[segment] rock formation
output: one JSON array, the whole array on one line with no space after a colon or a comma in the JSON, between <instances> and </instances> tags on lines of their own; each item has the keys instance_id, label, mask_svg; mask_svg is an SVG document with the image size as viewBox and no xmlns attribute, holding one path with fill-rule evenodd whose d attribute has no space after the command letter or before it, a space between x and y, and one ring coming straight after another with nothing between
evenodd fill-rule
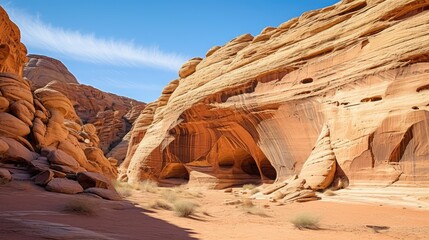
<instances>
[{"instance_id":1,"label":"rock formation","mask_svg":"<svg viewBox=\"0 0 429 240\"><path fill-rule=\"evenodd\" d=\"M98 145L107 156L115 158L120 162L125 158L127 146L127 138L123 139L130 129L134 121L143 109L145 104L141 102L128 98L109 93L104 92L90 86L79 84L73 74L58 60L44 56L36 55L28 55L28 61L25 65L24 70L24 76L30 80L33 90L40 88L50 89L55 90L63 94L69 99L77 114L81 118L84 123L92 123L96 128L96 133L98 137ZM114 152L109 153L116 145L120 145Z\"/></svg>"},{"instance_id":2,"label":"rock formation","mask_svg":"<svg viewBox=\"0 0 429 240\"><path fill-rule=\"evenodd\" d=\"M332 6L305 13L278 26L265 28L258 36L242 35L221 46L214 47L207 52L205 59L195 58L186 63L179 72L180 78L167 86L158 101L148 105L138 118L131 133L128 154L120 170L120 178L132 182L150 178L166 183L205 183L217 188L251 182L275 182L267 193L281 190L283 199L314 199L313 189L340 188L349 184L429 184L429 31L429 1L407 0L344 0Z\"/></svg>"},{"instance_id":3,"label":"rock formation","mask_svg":"<svg viewBox=\"0 0 429 240\"><path fill-rule=\"evenodd\" d=\"M98 147L99 139L96 134L96 127L92 124L83 124L74 109L71 101L62 93L52 88L45 87L32 91L28 80L22 77L24 64L26 60L26 49L20 41L19 29L10 21L6 12L0 7L1 28L0 41L2 52L0 60L0 119L0 169L2 181L34 179L37 184L45 186L47 190L65 193L74 193L83 192L86 187L74 180L78 176L84 174L89 176L104 175L110 178L116 178L117 174L116 166L109 161Z\"/></svg>"},{"instance_id":4,"label":"rock formation","mask_svg":"<svg viewBox=\"0 0 429 240\"><path fill-rule=\"evenodd\" d=\"M58 60L44 56L38 55L28 55L28 61L25 65L24 70L24 76L31 81L33 90L46 86L49 82L54 81L65 83L78 83L78 82L74 75L70 73L66 66Z\"/></svg>"}]
</instances>

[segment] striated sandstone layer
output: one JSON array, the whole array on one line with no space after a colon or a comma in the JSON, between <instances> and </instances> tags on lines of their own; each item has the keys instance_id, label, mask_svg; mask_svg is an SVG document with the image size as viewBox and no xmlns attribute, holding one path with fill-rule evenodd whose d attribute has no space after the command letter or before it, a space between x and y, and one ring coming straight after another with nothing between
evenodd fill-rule
<instances>
[{"instance_id":1,"label":"striated sandstone layer","mask_svg":"<svg viewBox=\"0 0 429 240\"><path fill-rule=\"evenodd\" d=\"M298 191L291 195L289 191L281 192L285 200L302 196L308 200L315 197L305 189L341 188L349 184L429 184L429 30L429 0L344 0L332 6L305 13L278 26L265 28L258 36L242 35L223 45L211 48L204 59L195 58L184 64L179 73L180 78L167 85L158 101L149 104L137 119L131 134L127 157L120 170L120 178L133 182L148 178L174 184L185 182L209 184L217 188L252 182L278 182L274 191L288 186Z\"/></svg>"},{"instance_id":2,"label":"striated sandstone layer","mask_svg":"<svg viewBox=\"0 0 429 240\"><path fill-rule=\"evenodd\" d=\"M26 64L24 70L24 76L30 80L33 90L44 87L48 89L52 89L62 93L70 100L78 116L82 119L83 123L92 123L96 128L98 146L102 149L105 154L116 159L121 162L125 158L128 140L124 138L131 128L134 121L143 109L146 104L132 99L101 91L93 87L77 83L76 79L60 61L49 57L37 55L28 55L29 60ZM120 144L122 148L117 148L114 152L110 153L111 150Z\"/></svg>"},{"instance_id":3,"label":"striated sandstone layer","mask_svg":"<svg viewBox=\"0 0 429 240\"><path fill-rule=\"evenodd\" d=\"M60 61L55 59L40 55L34 55L32 54L27 56L29 61L25 64L24 71L24 76L30 80L31 80L33 90L46 86L49 82L53 81L57 81L65 83L78 83L78 82L74 75L70 73L66 66Z\"/></svg>"},{"instance_id":4,"label":"striated sandstone layer","mask_svg":"<svg viewBox=\"0 0 429 240\"><path fill-rule=\"evenodd\" d=\"M20 41L19 29L10 21L6 12L0 6L0 18L2 19L0 37L0 46L8 51L2 53L0 61L0 166L10 170L12 180L26 180L33 179L38 184L46 186L46 190L67 193L83 192L82 186L74 180L77 174L83 172L94 172L93 175L102 174L111 178L116 178L117 174L116 166L114 161L109 161L98 147L99 138L96 134L96 127L92 124L84 124L74 110L72 101L60 92L52 88L45 87L32 91L30 82L22 76L24 63L26 62L26 50Z\"/></svg>"}]
</instances>

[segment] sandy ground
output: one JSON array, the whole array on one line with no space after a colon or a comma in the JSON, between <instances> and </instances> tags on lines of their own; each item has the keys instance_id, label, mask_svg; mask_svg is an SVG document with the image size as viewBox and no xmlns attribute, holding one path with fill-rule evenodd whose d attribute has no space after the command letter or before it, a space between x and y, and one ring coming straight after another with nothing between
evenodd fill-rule
<instances>
[{"instance_id":1,"label":"sandy ground","mask_svg":"<svg viewBox=\"0 0 429 240\"><path fill-rule=\"evenodd\" d=\"M68 195L51 193L25 183L19 182L0 187L0 239L175 239L206 239L210 240L239 239L349 239L429 239L429 189L402 189L388 188L380 189L362 188L348 189L337 192L335 196L326 196L320 201L282 205L264 200L253 200L258 214L245 213L241 205L224 205L225 200L239 200L246 196L240 193L240 189L233 189L232 193L216 190L207 190L200 188L180 189L176 197L195 202L200 206L191 218L177 217L173 211L151 209L149 205L157 199L166 200L165 193L169 189L157 188L155 193L139 190L127 191L127 201L113 202L82 195ZM61 212L64 204L75 198L95 203L97 215L93 216L83 216ZM290 221L297 216L304 213L320 219L319 230L298 230ZM385 229L376 231L366 225L381 226Z\"/></svg>"}]
</instances>

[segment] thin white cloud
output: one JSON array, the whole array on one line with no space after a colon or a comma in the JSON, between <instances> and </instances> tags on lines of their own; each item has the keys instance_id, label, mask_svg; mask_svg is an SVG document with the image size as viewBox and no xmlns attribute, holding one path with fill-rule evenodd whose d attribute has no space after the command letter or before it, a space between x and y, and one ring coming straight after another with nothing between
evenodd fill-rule
<instances>
[{"instance_id":1,"label":"thin white cloud","mask_svg":"<svg viewBox=\"0 0 429 240\"><path fill-rule=\"evenodd\" d=\"M149 48L133 44L135 43L111 39L110 40L98 38L92 34L83 34L77 31L66 30L58 27L54 27L41 21L39 17L32 16L16 9L6 7L11 19L18 25L21 31L22 38L22 42L28 46L53 52L59 53L65 56L81 61L104 64L136 67L143 66L177 71L184 62L185 58L177 54L164 52L155 47Z\"/></svg>"}]
</instances>

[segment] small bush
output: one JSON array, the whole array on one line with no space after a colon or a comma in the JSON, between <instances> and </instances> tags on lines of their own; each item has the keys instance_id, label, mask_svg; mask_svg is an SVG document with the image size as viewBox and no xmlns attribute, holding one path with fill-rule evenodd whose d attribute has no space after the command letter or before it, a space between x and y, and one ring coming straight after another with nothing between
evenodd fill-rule
<instances>
[{"instance_id":1,"label":"small bush","mask_svg":"<svg viewBox=\"0 0 429 240\"><path fill-rule=\"evenodd\" d=\"M185 191L184 190L183 195L186 197L196 198L200 198L204 197L204 194L198 190L196 189L189 189Z\"/></svg>"},{"instance_id":2,"label":"small bush","mask_svg":"<svg viewBox=\"0 0 429 240\"><path fill-rule=\"evenodd\" d=\"M337 194L335 192L329 189L328 188L325 192L324 190L324 195L329 196L334 196Z\"/></svg>"},{"instance_id":3,"label":"small bush","mask_svg":"<svg viewBox=\"0 0 429 240\"><path fill-rule=\"evenodd\" d=\"M64 212L76 214L81 215L85 215L89 216L97 214L96 213L97 207L93 202L81 200L79 199L75 199L66 203L63 207L62 211Z\"/></svg>"},{"instance_id":4,"label":"small bush","mask_svg":"<svg viewBox=\"0 0 429 240\"><path fill-rule=\"evenodd\" d=\"M301 229L312 229L314 230L319 229L319 225L320 219L317 217L307 214L301 214L292 219L291 222L296 228Z\"/></svg>"},{"instance_id":5,"label":"small bush","mask_svg":"<svg viewBox=\"0 0 429 240\"><path fill-rule=\"evenodd\" d=\"M168 189L166 190L161 193L161 197L167 201L168 202L172 203L176 201L178 197L177 196L176 192L172 190Z\"/></svg>"},{"instance_id":6,"label":"small bush","mask_svg":"<svg viewBox=\"0 0 429 240\"><path fill-rule=\"evenodd\" d=\"M262 209L257 206L249 199L243 199L242 202L242 208L244 212L249 214L261 216L265 217L268 216L266 213L264 213Z\"/></svg>"},{"instance_id":7,"label":"small bush","mask_svg":"<svg viewBox=\"0 0 429 240\"><path fill-rule=\"evenodd\" d=\"M261 191L259 190L261 189L255 188L251 190L250 193L252 195L257 193Z\"/></svg>"},{"instance_id":8,"label":"small bush","mask_svg":"<svg viewBox=\"0 0 429 240\"><path fill-rule=\"evenodd\" d=\"M132 195L132 190L127 188L119 188L121 189L116 189L116 190L120 196L126 198L124 197L128 197Z\"/></svg>"},{"instance_id":9,"label":"small bush","mask_svg":"<svg viewBox=\"0 0 429 240\"><path fill-rule=\"evenodd\" d=\"M168 210L172 210L172 206L167 202L163 200L156 200L150 204L149 207L155 209L161 209Z\"/></svg>"},{"instance_id":10,"label":"small bush","mask_svg":"<svg viewBox=\"0 0 429 240\"><path fill-rule=\"evenodd\" d=\"M257 206L254 206L250 207L243 207L244 212L249 214L256 215L263 217L267 217L268 215L262 210L264 209L262 209Z\"/></svg>"},{"instance_id":11,"label":"small bush","mask_svg":"<svg viewBox=\"0 0 429 240\"><path fill-rule=\"evenodd\" d=\"M136 190L139 190L147 192L154 193L158 192L158 184L156 182L149 180L145 180L137 185L136 186Z\"/></svg>"},{"instance_id":12,"label":"small bush","mask_svg":"<svg viewBox=\"0 0 429 240\"><path fill-rule=\"evenodd\" d=\"M244 207L248 207L246 208L251 207L255 206L251 200L249 199L243 199L242 202L242 206Z\"/></svg>"},{"instance_id":13,"label":"small bush","mask_svg":"<svg viewBox=\"0 0 429 240\"><path fill-rule=\"evenodd\" d=\"M115 189L121 197L127 197L132 195L132 186L125 182L115 181L113 181L113 185Z\"/></svg>"},{"instance_id":14,"label":"small bush","mask_svg":"<svg viewBox=\"0 0 429 240\"><path fill-rule=\"evenodd\" d=\"M173 203L173 209L177 216L182 217L188 217L193 214L195 213L197 206L195 203L185 200L179 200Z\"/></svg>"},{"instance_id":15,"label":"small bush","mask_svg":"<svg viewBox=\"0 0 429 240\"><path fill-rule=\"evenodd\" d=\"M27 191L33 188L33 183L28 181L16 181L14 186L15 186L16 189L23 191Z\"/></svg>"},{"instance_id":16,"label":"small bush","mask_svg":"<svg viewBox=\"0 0 429 240\"><path fill-rule=\"evenodd\" d=\"M251 190L257 187L253 184L245 184L244 186L243 184L243 188L242 186L243 190Z\"/></svg>"}]
</instances>

